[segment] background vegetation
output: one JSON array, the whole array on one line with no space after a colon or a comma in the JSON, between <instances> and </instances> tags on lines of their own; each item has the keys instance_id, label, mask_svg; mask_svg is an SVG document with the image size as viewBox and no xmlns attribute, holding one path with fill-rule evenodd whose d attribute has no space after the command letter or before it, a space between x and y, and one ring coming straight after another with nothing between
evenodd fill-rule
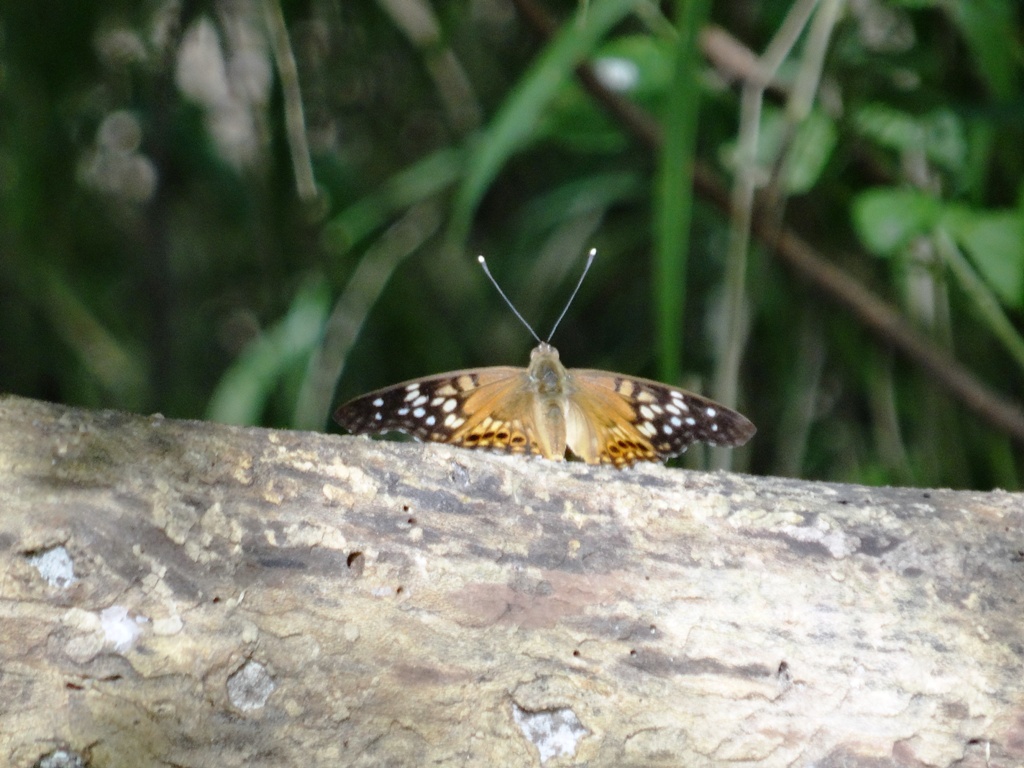
<instances>
[{"instance_id":1,"label":"background vegetation","mask_svg":"<svg viewBox=\"0 0 1024 768\"><path fill-rule=\"evenodd\" d=\"M692 450L686 461L764 473L870 483L1019 489L1024 440L1022 308L1024 304L1024 103L1020 6L1013 0L843 0L657 4L638 0L457 0L109 2L11 2L0 9L0 390L69 403L283 427L324 429L339 401L391 382L452 368L525 363L532 341L485 281L474 260L483 251L499 281L543 337L558 314L591 245L599 258L554 340L568 365L605 368L672 381L738 405L760 428L748 448L718 457Z\"/></svg>"}]
</instances>

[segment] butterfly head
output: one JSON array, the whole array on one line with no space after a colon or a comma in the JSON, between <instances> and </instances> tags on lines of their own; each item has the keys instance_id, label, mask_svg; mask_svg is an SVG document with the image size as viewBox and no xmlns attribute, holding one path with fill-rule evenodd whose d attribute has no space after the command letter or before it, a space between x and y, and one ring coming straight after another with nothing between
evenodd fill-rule
<instances>
[{"instance_id":1,"label":"butterfly head","mask_svg":"<svg viewBox=\"0 0 1024 768\"><path fill-rule=\"evenodd\" d=\"M559 362L559 352L549 342L542 342L531 351L531 366L541 360L550 360L555 362Z\"/></svg>"},{"instance_id":2,"label":"butterfly head","mask_svg":"<svg viewBox=\"0 0 1024 768\"><path fill-rule=\"evenodd\" d=\"M565 367L560 363L558 350L546 342L542 342L532 350L528 374L531 381L540 395L557 395L565 393L567 374Z\"/></svg>"}]
</instances>

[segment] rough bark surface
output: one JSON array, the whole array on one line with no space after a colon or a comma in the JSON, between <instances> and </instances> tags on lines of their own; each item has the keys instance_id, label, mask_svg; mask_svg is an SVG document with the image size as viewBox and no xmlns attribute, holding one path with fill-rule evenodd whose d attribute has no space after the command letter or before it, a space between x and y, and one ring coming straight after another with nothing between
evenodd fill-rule
<instances>
[{"instance_id":1,"label":"rough bark surface","mask_svg":"<svg viewBox=\"0 0 1024 768\"><path fill-rule=\"evenodd\" d=\"M493 766L1021 766L1024 761L1024 498L1016 494L873 488L646 467L625 471L459 450L80 410L4 396L0 406L0 765L29 766L58 753L94 766L488 765Z\"/></svg>"}]
</instances>

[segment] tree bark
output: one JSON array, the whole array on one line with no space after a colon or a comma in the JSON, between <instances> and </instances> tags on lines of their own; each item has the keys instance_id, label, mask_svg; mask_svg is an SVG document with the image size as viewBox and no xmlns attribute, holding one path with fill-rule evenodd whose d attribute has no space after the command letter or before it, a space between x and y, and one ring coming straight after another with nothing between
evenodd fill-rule
<instances>
[{"instance_id":1,"label":"tree bark","mask_svg":"<svg viewBox=\"0 0 1024 768\"><path fill-rule=\"evenodd\" d=\"M455 449L82 410L3 396L0 418L0 765L29 766L57 752L95 766L491 765L502 766L1020 766L1024 761L1024 499L1020 494L877 488L643 467L625 471Z\"/></svg>"}]
</instances>

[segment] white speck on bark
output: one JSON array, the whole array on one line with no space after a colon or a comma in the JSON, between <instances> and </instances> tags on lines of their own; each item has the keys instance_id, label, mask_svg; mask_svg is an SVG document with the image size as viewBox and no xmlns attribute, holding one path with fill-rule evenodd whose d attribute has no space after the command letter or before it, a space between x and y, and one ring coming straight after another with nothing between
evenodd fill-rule
<instances>
[{"instance_id":1,"label":"white speck on bark","mask_svg":"<svg viewBox=\"0 0 1024 768\"><path fill-rule=\"evenodd\" d=\"M263 707L276 686L265 666L257 662L250 660L228 678L227 685L228 695L231 703L241 711L251 711Z\"/></svg>"},{"instance_id":2,"label":"white speck on bark","mask_svg":"<svg viewBox=\"0 0 1024 768\"><path fill-rule=\"evenodd\" d=\"M565 708L532 712L521 708L513 702L513 718L525 736L538 750L541 763L558 756L575 754L578 742L589 733L571 709Z\"/></svg>"},{"instance_id":3,"label":"white speck on bark","mask_svg":"<svg viewBox=\"0 0 1024 768\"><path fill-rule=\"evenodd\" d=\"M77 579L74 574L74 567L72 559L66 549L62 545L47 550L37 555L27 558L30 564L35 567L45 581L52 586L64 589L75 583Z\"/></svg>"}]
</instances>

